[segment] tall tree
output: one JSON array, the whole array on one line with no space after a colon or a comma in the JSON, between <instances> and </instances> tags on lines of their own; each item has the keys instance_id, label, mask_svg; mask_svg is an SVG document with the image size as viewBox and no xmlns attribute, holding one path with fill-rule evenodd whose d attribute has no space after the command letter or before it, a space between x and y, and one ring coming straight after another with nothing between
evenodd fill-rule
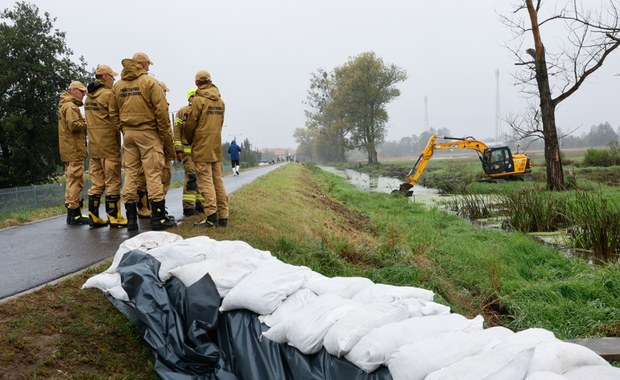
<instances>
[{"instance_id":1,"label":"tall tree","mask_svg":"<svg viewBox=\"0 0 620 380\"><path fill-rule=\"evenodd\" d=\"M87 77L86 64L81 56L79 65L71 61L72 51L65 45L65 33L53 28L54 21L47 12L41 17L36 6L23 2L18 2L13 9L4 9L0 14L0 95L0 188L27 185L47 182L56 174L60 163L58 150L57 109L60 92L73 80L83 80Z\"/></svg>"},{"instance_id":2,"label":"tall tree","mask_svg":"<svg viewBox=\"0 0 620 380\"><path fill-rule=\"evenodd\" d=\"M523 136L541 134L544 142L547 188L551 190L563 190L565 187L555 115L557 105L577 91L587 78L602 66L607 56L620 45L618 18L618 13L614 0L609 0L608 5L595 8L589 0L588 6L582 6L578 0L551 1L550 11L545 12L541 9L543 0L519 0L514 14L526 12L527 17L521 20L503 17L504 22L520 37L531 34L534 47L523 51L518 47L512 51L517 57L519 65L523 65L529 69L517 78L526 86L535 83L537 91L532 92L538 97L539 106L528 119L511 123L514 129ZM559 48L553 53L548 52L543 43L541 29L548 26L551 34L555 31L559 22L567 29L563 36L566 42L561 42Z\"/></svg>"},{"instance_id":3,"label":"tall tree","mask_svg":"<svg viewBox=\"0 0 620 380\"><path fill-rule=\"evenodd\" d=\"M329 73L322 69L318 69L317 72L311 74L310 85L305 103L311 108L305 111L307 120L306 127L308 130L306 137L312 136L312 160L320 162L341 162L345 161L345 153L347 144L345 135L346 131L340 118L336 111L333 99L334 88L335 82L333 77L333 73Z\"/></svg>"},{"instance_id":4,"label":"tall tree","mask_svg":"<svg viewBox=\"0 0 620 380\"><path fill-rule=\"evenodd\" d=\"M394 65L386 65L381 58L377 57L374 52L366 52L350 59L347 63L334 69L334 90L332 94L332 100L335 112L343 122L349 134L350 147L364 149L367 153L368 163L378 163L376 147L380 143L384 141L386 124L388 120L386 105L400 95L400 90L394 86L408 78L405 70Z\"/></svg>"}]
</instances>

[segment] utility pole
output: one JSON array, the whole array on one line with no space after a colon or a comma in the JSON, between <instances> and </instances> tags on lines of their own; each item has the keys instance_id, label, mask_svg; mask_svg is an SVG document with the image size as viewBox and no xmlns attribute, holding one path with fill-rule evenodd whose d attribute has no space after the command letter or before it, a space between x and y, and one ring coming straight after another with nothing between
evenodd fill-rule
<instances>
[{"instance_id":1,"label":"utility pole","mask_svg":"<svg viewBox=\"0 0 620 380\"><path fill-rule=\"evenodd\" d=\"M424 98L425 108L424 121L424 125L425 131L428 131L429 129L428 109L428 99L426 95Z\"/></svg>"},{"instance_id":2,"label":"utility pole","mask_svg":"<svg viewBox=\"0 0 620 380\"><path fill-rule=\"evenodd\" d=\"M495 138L496 142L499 142L499 137L501 133L500 128L500 118L501 110L500 103L499 76L500 72L497 68L495 72L496 80L496 104L495 127Z\"/></svg>"}]
</instances>

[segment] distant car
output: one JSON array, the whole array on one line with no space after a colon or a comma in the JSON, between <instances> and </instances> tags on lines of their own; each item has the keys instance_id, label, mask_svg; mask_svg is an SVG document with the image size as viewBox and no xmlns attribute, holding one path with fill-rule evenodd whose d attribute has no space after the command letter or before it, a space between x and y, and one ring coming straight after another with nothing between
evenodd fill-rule
<instances>
[{"instance_id":1,"label":"distant car","mask_svg":"<svg viewBox=\"0 0 620 380\"><path fill-rule=\"evenodd\" d=\"M269 165L269 161L267 160L261 160L258 164L258 166L265 166Z\"/></svg>"}]
</instances>

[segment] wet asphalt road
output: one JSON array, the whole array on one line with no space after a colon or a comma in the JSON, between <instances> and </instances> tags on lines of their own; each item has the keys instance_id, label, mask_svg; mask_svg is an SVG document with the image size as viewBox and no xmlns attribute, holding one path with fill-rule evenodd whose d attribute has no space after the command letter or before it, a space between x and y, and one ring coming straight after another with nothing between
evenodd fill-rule
<instances>
[{"instance_id":1,"label":"wet asphalt road","mask_svg":"<svg viewBox=\"0 0 620 380\"><path fill-rule=\"evenodd\" d=\"M125 229L111 229L107 227L92 229L87 225L81 226L68 226L64 215L24 225L0 230L0 299L28 291L62 277L79 271L103 260L113 257L120 244L127 239L145 231L150 231L149 220L139 220L139 230L130 232ZM229 194L246 184L284 164L280 163L242 172L240 176L224 176L225 188ZM182 188L174 188L167 193L166 204L169 214L175 216L178 221L182 222Z\"/></svg>"}]
</instances>

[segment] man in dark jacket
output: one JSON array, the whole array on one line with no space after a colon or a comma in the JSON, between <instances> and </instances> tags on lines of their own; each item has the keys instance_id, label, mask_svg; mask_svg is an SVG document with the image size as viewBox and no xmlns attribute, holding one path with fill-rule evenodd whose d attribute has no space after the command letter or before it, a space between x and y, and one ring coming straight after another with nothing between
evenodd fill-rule
<instances>
[{"instance_id":1,"label":"man in dark jacket","mask_svg":"<svg viewBox=\"0 0 620 380\"><path fill-rule=\"evenodd\" d=\"M228 149L228 153L230 154L231 163L233 174L238 175L240 174L239 171L240 166L239 165L240 156L241 148L237 145L235 140L233 140L230 144Z\"/></svg>"}]
</instances>

